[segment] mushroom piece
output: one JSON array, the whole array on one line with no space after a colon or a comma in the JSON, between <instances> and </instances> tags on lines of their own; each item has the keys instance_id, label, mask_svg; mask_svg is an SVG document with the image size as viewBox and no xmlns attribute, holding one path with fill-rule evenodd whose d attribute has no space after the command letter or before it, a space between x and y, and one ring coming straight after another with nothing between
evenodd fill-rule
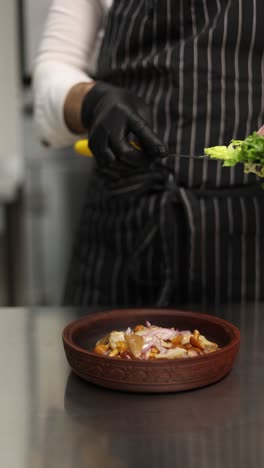
<instances>
[{"instance_id":1,"label":"mushroom piece","mask_svg":"<svg viewBox=\"0 0 264 468\"><path fill-rule=\"evenodd\" d=\"M142 353L144 342L144 340L142 336L139 336L135 334L130 334L132 335L125 335L125 340L130 351L132 355L136 358L140 358Z\"/></svg>"}]
</instances>

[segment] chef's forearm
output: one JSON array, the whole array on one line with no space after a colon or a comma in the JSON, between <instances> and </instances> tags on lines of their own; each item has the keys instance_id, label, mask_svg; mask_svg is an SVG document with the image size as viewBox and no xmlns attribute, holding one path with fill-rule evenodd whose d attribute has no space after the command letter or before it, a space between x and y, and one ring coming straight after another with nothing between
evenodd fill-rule
<instances>
[{"instance_id":1,"label":"chef's forearm","mask_svg":"<svg viewBox=\"0 0 264 468\"><path fill-rule=\"evenodd\" d=\"M84 128L81 121L81 111L83 100L85 96L95 84L94 80L93 82L87 83L80 83L71 88L71 89L66 97L64 105L64 116L65 122L70 131L76 134L83 134L87 129Z\"/></svg>"}]
</instances>

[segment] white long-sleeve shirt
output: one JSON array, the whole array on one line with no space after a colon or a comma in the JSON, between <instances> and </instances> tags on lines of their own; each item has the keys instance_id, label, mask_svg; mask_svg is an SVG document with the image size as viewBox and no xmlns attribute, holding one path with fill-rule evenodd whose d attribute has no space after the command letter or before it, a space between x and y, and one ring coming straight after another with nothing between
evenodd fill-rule
<instances>
[{"instance_id":1,"label":"white long-sleeve shirt","mask_svg":"<svg viewBox=\"0 0 264 468\"><path fill-rule=\"evenodd\" d=\"M56 148L71 145L78 137L69 131L64 120L64 104L66 96L72 87L78 83L91 81L91 77L96 69L98 54L104 31L105 19L114 0L53 0L48 16L35 62L33 77L33 83L35 118L37 129L41 140Z\"/></svg>"}]
</instances>

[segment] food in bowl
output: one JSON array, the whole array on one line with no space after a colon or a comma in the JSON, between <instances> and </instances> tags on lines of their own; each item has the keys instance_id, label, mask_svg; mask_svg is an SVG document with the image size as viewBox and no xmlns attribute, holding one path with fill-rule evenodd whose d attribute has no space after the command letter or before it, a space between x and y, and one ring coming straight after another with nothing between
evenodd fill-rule
<instances>
[{"instance_id":1,"label":"food in bowl","mask_svg":"<svg viewBox=\"0 0 264 468\"><path fill-rule=\"evenodd\" d=\"M173 328L166 328L153 325L147 321L145 325L139 324L133 328L128 327L126 331L113 331L98 340L93 350L94 353L105 356L123 359L140 359L144 360L153 359L158 360L167 359L188 358L202 356L214 352L219 349L219 345L209 340L197 330L192 331L188 330L181 330Z\"/></svg>"}]
</instances>

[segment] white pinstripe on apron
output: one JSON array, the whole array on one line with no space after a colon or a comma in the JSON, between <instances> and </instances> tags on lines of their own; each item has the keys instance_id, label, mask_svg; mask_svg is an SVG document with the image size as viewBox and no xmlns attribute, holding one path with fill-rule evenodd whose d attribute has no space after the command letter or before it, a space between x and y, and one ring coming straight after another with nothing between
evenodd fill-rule
<instances>
[{"instance_id":1,"label":"white pinstripe on apron","mask_svg":"<svg viewBox=\"0 0 264 468\"><path fill-rule=\"evenodd\" d=\"M126 88L144 99L153 108L153 128L166 143L172 155L161 163L154 163L147 173L119 173L118 166L96 175L89 191L75 247L66 289L65 302L71 304L140 305L173 305L182 302L219 302L255 300L263 299L264 283L264 254L261 249L264 233L264 191L259 189L255 177L244 175L242 167L227 169L217 162L199 158L205 146L228 143L233 138L243 138L263 122L264 104L264 38L263 34L264 10L261 0L185 0L115 0L110 12L99 61L98 79Z\"/></svg>"}]
</instances>

